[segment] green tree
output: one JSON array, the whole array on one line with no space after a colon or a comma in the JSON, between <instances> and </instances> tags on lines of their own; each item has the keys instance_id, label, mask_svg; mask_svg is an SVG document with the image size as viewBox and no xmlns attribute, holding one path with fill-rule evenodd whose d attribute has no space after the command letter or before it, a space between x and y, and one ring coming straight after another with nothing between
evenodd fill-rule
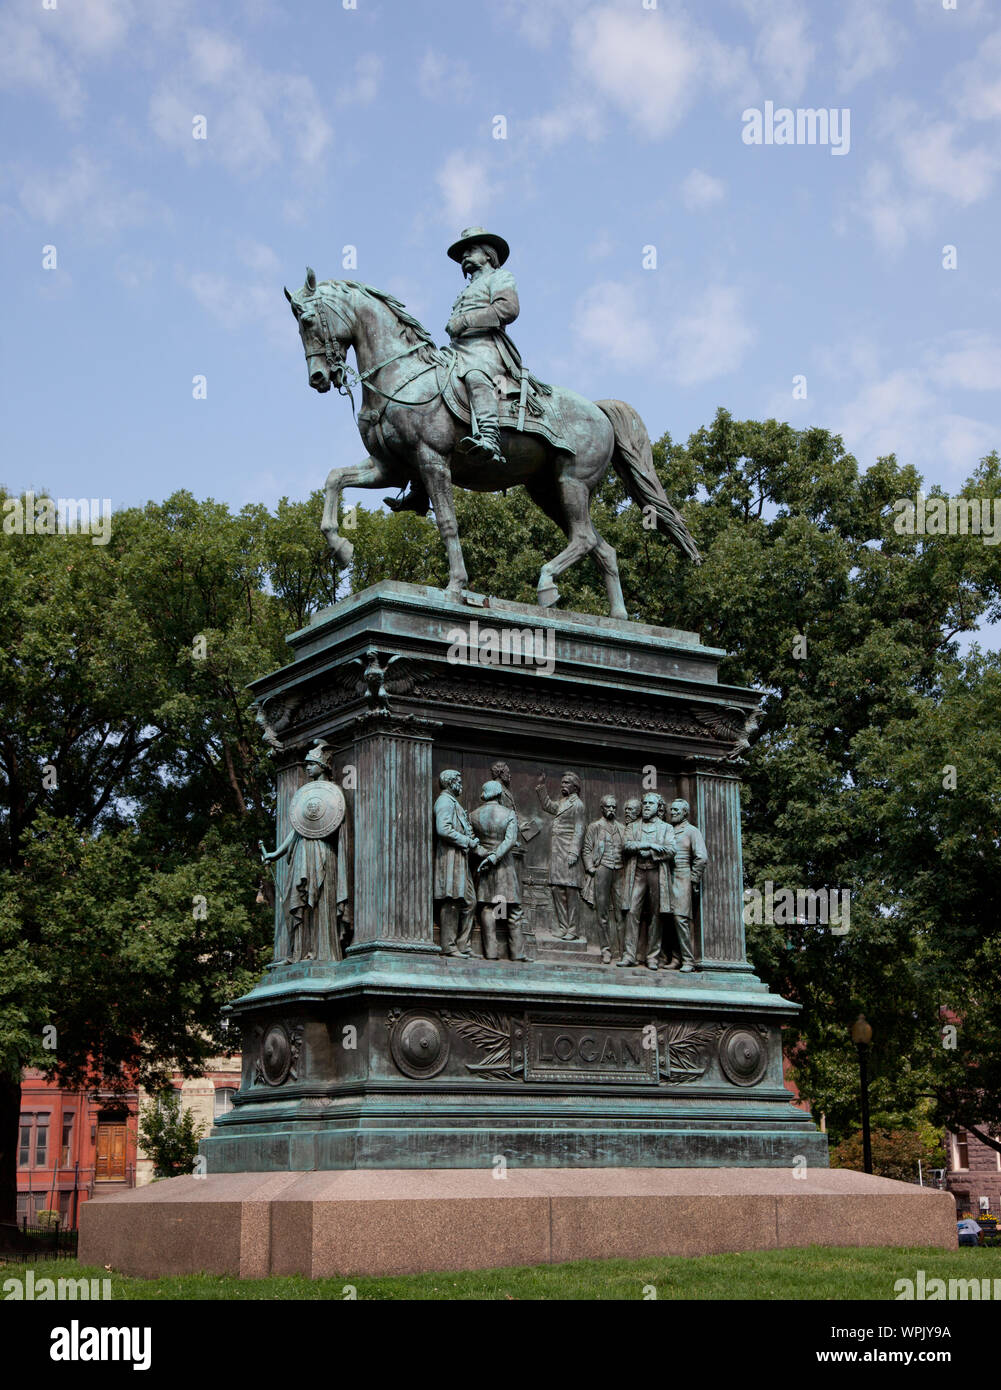
<instances>
[{"instance_id":1,"label":"green tree","mask_svg":"<svg viewBox=\"0 0 1001 1390\"><path fill-rule=\"evenodd\" d=\"M16 1189L15 1154L22 1068L40 1066L67 1085L155 1086L171 1065L190 1076L227 1041L220 1014L224 1003L259 978L271 932L270 913L256 901L261 872L253 846L269 829L273 799L272 775L246 683L289 659L284 637L333 597L335 581L318 527L322 498L239 511L179 492L165 502L116 513L108 546L94 545L90 536L0 535L0 614L5 638L0 654L0 1220L13 1220Z\"/></svg>"},{"instance_id":2,"label":"green tree","mask_svg":"<svg viewBox=\"0 0 1001 1390\"><path fill-rule=\"evenodd\" d=\"M194 1111L182 1106L180 1093L172 1089L165 1089L140 1108L138 1137L141 1147L153 1162L155 1179L172 1177L191 1173L194 1169L198 1153L198 1144L206 1129L204 1122L195 1120Z\"/></svg>"}]
</instances>

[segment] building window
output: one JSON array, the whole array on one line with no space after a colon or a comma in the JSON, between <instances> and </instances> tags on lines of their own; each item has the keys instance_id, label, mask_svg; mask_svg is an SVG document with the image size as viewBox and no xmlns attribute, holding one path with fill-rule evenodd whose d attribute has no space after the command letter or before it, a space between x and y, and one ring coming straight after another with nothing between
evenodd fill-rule
<instances>
[{"instance_id":1,"label":"building window","mask_svg":"<svg viewBox=\"0 0 1001 1390\"><path fill-rule=\"evenodd\" d=\"M60 1165L67 1168L72 1165L72 1143L74 1115L63 1115L62 1124L61 1146Z\"/></svg>"},{"instance_id":2,"label":"building window","mask_svg":"<svg viewBox=\"0 0 1001 1390\"><path fill-rule=\"evenodd\" d=\"M214 1091L214 1118L217 1118L231 1110L233 1105L233 1097L236 1093L236 1088L230 1087L217 1087Z\"/></svg>"},{"instance_id":3,"label":"building window","mask_svg":"<svg viewBox=\"0 0 1001 1390\"><path fill-rule=\"evenodd\" d=\"M954 1137L954 1167L959 1170L967 1170L969 1166L969 1148L967 1132L962 1129L957 1131Z\"/></svg>"},{"instance_id":4,"label":"building window","mask_svg":"<svg viewBox=\"0 0 1001 1390\"><path fill-rule=\"evenodd\" d=\"M23 1114L20 1121L18 1151L18 1166L22 1168L45 1167L48 1159L48 1139L49 1113L42 1114Z\"/></svg>"}]
</instances>

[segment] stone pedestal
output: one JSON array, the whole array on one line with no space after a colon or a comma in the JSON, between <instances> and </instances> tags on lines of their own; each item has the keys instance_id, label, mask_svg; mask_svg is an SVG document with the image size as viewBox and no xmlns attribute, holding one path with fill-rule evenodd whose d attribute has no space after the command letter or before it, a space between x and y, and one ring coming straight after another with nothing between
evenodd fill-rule
<instances>
[{"instance_id":1,"label":"stone pedestal","mask_svg":"<svg viewBox=\"0 0 1001 1390\"><path fill-rule=\"evenodd\" d=\"M233 1105L202 1145L210 1174L352 1169L616 1168L825 1165L826 1140L783 1088L781 1028L797 1007L769 992L753 973L744 952L737 754L757 696L717 682L722 652L702 646L696 634L500 602L453 602L436 590L385 581L320 614L290 640L295 660L254 685L262 721L279 760L278 841L286 834L289 803L303 776L301 755L315 738L327 740L348 807L336 850L350 860L352 934L342 960L277 961L259 986L231 1006L243 1037L243 1077ZM683 795L707 844L708 862L693 925L698 967L693 974L601 964L594 913L582 904L580 940L558 940L549 884L553 819L535 792L540 771L555 798L565 768L579 774L587 821L596 820L605 793L624 803L654 788L668 802ZM433 805L443 769L461 771L465 809L474 809L496 761L510 767L509 797L519 820L518 861L531 961L446 957L441 953L433 903ZM290 939L280 919L275 940Z\"/></svg>"},{"instance_id":2,"label":"stone pedestal","mask_svg":"<svg viewBox=\"0 0 1001 1390\"><path fill-rule=\"evenodd\" d=\"M956 1249L955 1204L950 1194L838 1169L659 1169L655 1168L510 1170L502 1180L481 1168L449 1171L300 1172L176 1178L82 1205L79 1260L141 1277L205 1272L259 1278L271 1275L342 1276L385 1275L554 1263L586 1259L630 1259L809 1246L914 1246Z\"/></svg>"}]
</instances>

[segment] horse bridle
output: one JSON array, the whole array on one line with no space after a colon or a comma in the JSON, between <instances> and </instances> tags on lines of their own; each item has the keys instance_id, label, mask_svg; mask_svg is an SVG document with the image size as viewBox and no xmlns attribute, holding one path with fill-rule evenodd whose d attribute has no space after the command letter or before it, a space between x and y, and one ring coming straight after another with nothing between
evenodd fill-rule
<instances>
[{"instance_id":1,"label":"horse bridle","mask_svg":"<svg viewBox=\"0 0 1001 1390\"><path fill-rule=\"evenodd\" d=\"M379 388L372 379L380 371L392 363L412 354L428 344L422 342L412 345L362 373L358 373L347 361L338 339L332 332L325 312L328 308L336 314L350 331L352 326L341 310L331 301L320 296L317 290L311 296L310 306L314 311L322 339L323 353L331 375L335 369L340 372L340 383L337 389L338 393L349 398L354 419L356 415L352 387L368 385L387 401L413 406L429 404L441 395L440 388L423 401L407 401L392 395ZM434 367L433 362L409 379L406 385Z\"/></svg>"}]
</instances>

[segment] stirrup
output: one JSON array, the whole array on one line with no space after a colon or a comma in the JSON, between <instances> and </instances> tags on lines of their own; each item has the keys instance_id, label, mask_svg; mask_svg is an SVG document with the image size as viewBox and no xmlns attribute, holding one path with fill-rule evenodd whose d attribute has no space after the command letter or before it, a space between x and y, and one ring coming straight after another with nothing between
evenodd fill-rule
<instances>
[{"instance_id":1,"label":"stirrup","mask_svg":"<svg viewBox=\"0 0 1001 1390\"><path fill-rule=\"evenodd\" d=\"M456 446L455 452L461 455L469 456L480 462L492 462L500 464L505 463L505 458L499 447L483 435L465 436Z\"/></svg>"}]
</instances>

